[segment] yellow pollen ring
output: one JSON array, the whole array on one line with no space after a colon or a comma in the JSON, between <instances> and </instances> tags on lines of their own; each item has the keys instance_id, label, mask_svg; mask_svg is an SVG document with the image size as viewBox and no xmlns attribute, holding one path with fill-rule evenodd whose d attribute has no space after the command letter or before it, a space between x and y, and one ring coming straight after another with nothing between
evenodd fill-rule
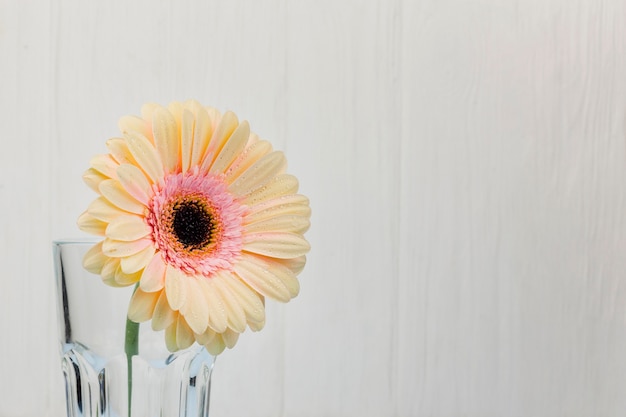
<instances>
[{"instance_id":1,"label":"yellow pollen ring","mask_svg":"<svg viewBox=\"0 0 626 417\"><path fill-rule=\"evenodd\" d=\"M187 194L174 198L164 206L161 218L161 223L164 227L164 234L170 248L179 255L194 256L205 256L213 251L220 239L222 233L221 222L217 211L205 196L198 194Z\"/></svg>"}]
</instances>

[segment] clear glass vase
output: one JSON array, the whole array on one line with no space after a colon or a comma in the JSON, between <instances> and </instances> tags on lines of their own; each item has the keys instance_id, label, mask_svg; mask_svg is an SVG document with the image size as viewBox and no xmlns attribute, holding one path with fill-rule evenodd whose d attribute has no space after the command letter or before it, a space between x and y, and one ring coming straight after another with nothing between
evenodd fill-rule
<instances>
[{"instance_id":1,"label":"clear glass vase","mask_svg":"<svg viewBox=\"0 0 626 417\"><path fill-rule=\"evenodd\" d=\"M82 265L82 258L95 241L55 241L53 245L58 305L59 336L62 368L65 382L67 417L207 417L209 413L209 402L211 379L214 358L202 347L196 344L187 349L174 353L169 352L165 345L163 332L154 332L148 323L139 326L138 354L127 357L125 350L126 313L133 288L113 288L104 284L99 277L85 270ZM129 371L133 381L129 385Z\"/></svg>"}]
</instances>

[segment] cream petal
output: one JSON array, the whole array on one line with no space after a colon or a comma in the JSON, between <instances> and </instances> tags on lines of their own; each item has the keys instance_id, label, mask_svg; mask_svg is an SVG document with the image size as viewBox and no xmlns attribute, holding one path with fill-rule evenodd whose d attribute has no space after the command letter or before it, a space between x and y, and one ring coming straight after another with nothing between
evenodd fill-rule
<instances>
[{"instance_id":1,"label":"cream petal","mask_svg":"<svg viewBox=\"0 0 626 417\"><path fill-rule=\"evenodd\" d=\"M165 291L154 292L158 295L158 299L155 306L153 313L151 325L152 329L156 331L164 330L177 320L177 313L172 310L169 305Z\"/></svg>"},{"instance_id":2,"label":"cream petal","mask_svg":"<svg viewBox=\"0 0 626 417\"><path fill-rule=\"evenodd\" d=\"M176 121L172 115L167 109L162 108L158 108L154 111L152 122L155 145L165 169L166 173L175 173L179 164L179 145L180 147L178 127Z\"/></svg>"},{"instance_id":3,"label":"cream petal","mask_svg":"<svg viewBox=\"0 0 626 417\"><path fill-rule=\"evenodd\" d=\"M134 198L127 192L119 181L111 179L112 180L106 180L100 183L99 189L103 196L116 206L123 210L137 214L143 214L146 208L143 204Z\"/></svg>"},{"instance_id":4,"label":"cream petal","mask_svg":"<svg viewBox=\"0 0 626 417\"><path fill-rule=\"evenodd\" d=\"M121 138L112 138L106 141L106 145L110 152L113 157L118 164L135 164L136 162L129 149L125 139Z\"/></svg>"},{"instance_id":5,"label":"cream petal","mask_svg":"<svg viewBox=\"0 0 626 417\"><path fill-rule=\"evenodd\" d=\"M195 113L195 122L193 134L193 145L190 163L190 167L199 166L202 162L207 150L213 130L211 119L204 108L199 108Z\"/></svg>"},{"instance_id":6,"label":"cream petal","mask_svg":"<svg viewBox=\"0 0 626 417\"><path fill-rule=\"evenodd\" d=\"M152 183L159 183L164 176L163 166L161 160L157 151L147 138L137 132L131 131L126 134L126 139L131 153L141 168L146 174Z\"/></svg>"},{"instance_id":7,"label":"cream petal","mask_svg":"<svg viewBox=\"0 0 626 417\"><path fill-rule=\"evenodd\" d=\"M245 147L250 134L250 129L248 121L242 121L232 134L218 155L210 168L209 172L216 173L224 173L234 160L242 151Z\"/></svg>"},{"instance_id":8,"label":"cream petal","mask_svg":"<svg viewBox=\"0 0 626 417\"><path fill-rule=\"evenodd\" d=\"M99 172L93 168L88 168L90 169L86 170L82 177L85 184L95 192L99 193L99 184L103 181L110 178Z\"/></svg>"},{"instance_id":9,"label":"cream petal","mask_svg":"<svg viewBox=\"0 0 626 417\"><path fill-rule=\"evenodd\" d=\"M238 126L238 120L236 115L228 110L223 116L221 120L213 132L212 136L209 143L204 160L202 161L201 168L201 172L208 172L215 158L219 153L226 142Z\"/></svg>"},{"instance_id":10,"label":"cream petal","mask_svg":"<svg viewBox=\"0 0 626 417\"><path fill-rule=\"evenodd\" d=\"M133 116L129 115L121 118L118 123L118 127L123 134L126 134L130 132L137 132L147 138L152 138L151 128L150 124L146 122L143 118L137 116Z\"/></svg>"},{"instance_id":11,"label":"cream petal","mask_svg":"<svg viewBox=\"0 0 626 417\"><path fill-rule=\"evenodd\" d=\"M194 99L188 99L190 100L186 100L183 104L183 109L190 110L193 114L197 114L197 112L201 110L205 112L206 112L205 108L203 107L201 103Z\"/></svg>"},{"instance_id":12,"label":"cream petal","mask_svg":"<svg viewBox=\"0 0 626 417\"><path fill-rule=\"evenodd\" d=\"M172 310L177 311L186 303L187 297L187 286L184 280L188 278L185 273L173 266L168 265L166 269L165 278L165 289L170 306Z\"/></svg>"},{"instance_id":13,"label":"cream petal","mask_svg":"<svg viewBox=\"0 0 626 417\"><path fill-rule=\"evenodd\" d=\"M293 297L294 287L293 283L281 276L287 268L279 268L257 261L251 256L244 256L235 264L234 269L238 276L259 293L267 297L283 302L287 302ZM294 278L297 285L297 280Z\"/></svg>"},{"instance_id":14,"label":"cream petal","mask_svg":"<svg viewBox=\"0 0 626 417\"><path fill-rule=\"evenodd\" d=\"M101 271L101 277L104 279L114 279L115 273L119 266L120 262L118 258L112 258L108 257Z\"/></svg>"},{"instance_id":15,"label":"cream petal","mask_svg":"<svg viewBox=\"0 0 626 417\"><path fill-rule=\"evenodd\" d=\"M286 165L286 160L283 153L279 151L275 151L266 155L254 164L243 173L229 186L229 190L236 195L245 195L261 187L282 171Z\"/></svg>"},{"instance_id":16,"label":"cream petal","mask_svg":"<svg viewBox=\"0 0 626 417\"><path fill-rule=\"evenodd\" d=\"M151 102L143 105L141 109L141 113L142 117L150 128L150 132L152 132L152 121L156 110L163 107L159 104ZM148 137L151 141L153 136L152 133Z\"/></svg>"},{"instance_id":17,"label":"cream petal","mask_svg":"<svg viewBox=\"0 0 626 417\"><path fill-rule=\"evenodd\" d=\"M211 343L217 335L218 334L209 327L207 327L207 328L203 333L195 335L196 340L198 343L203 345Z\"/></svg>"},{"instance_id":18,"label":"cream petal","mask_svg":"<svg viewBox=\"0 0 626 417\"><path fill-rule=\"evenodd\" d=\"M181 161L182 173L186 173L191 167L192 155L194 139L195 122L195 118L192 112L187 109L183 109L181 117Z\"/></svg>"},{"instance_id":19,"label":"cream petal","mask_svg":"<svg viewBox=\"0 0 626 417\"><path fill-rule=\"evenodd\" d=\"M284 265L292 271L296 276L303 270L306 263L306 257L307 256L303 255L298 257L290 259L274 259L275 262L278 262Z\"/></svg>"},{"instance_id":20,"label":"cream petal","mask_svg":"<svg viewBox=\"0 0 626 417\"><path fill-rule=\"evenodd\" d=\"M193 332L188 325L185 320L183 316L179 314L177 323L176 332L176 343L179 349L185 349L192 345L195 341L195 338Z\"/></svg>"},{"instance_id":21,"label":"cream petal","mask_svg":"<svg viewBox=\"0 0 626 417\"><path fill-rule=\"evenodd\" d=\"M291 268L288 267L278 260L270 258L262 258L258 256L249 256L248 259L259 266L272 272L286 286L289 291L291 298L296 297L299 293L301 287L296 275Z\"/></svg>"},{"instance_id":22,"label":"cream petal","mask_svg":"<svg viewBox=\"0 0 626 417\"><path fill-rule=\"evenodd\" d=\"M85 254L83 258L83 267L88 271L94 274L100 275L105 263L110 259L102 253L102 242L98 242L98 243L91 247Z\"/></svg>"},{"instance_id":23,"label":"cream petal","mask_svg":"<svg viewBox=\"0 0 626 417\"><path fill-rule=\"evenodd\" d=\"M244 240L243 249L246 251L270 257L283 259L294 258L305 254L310 250L310 246L303 236L299 234L291 233L273 232L271 233L257 233L244 235Z\"/></svg>"},{"instance_id":24,"label":"cream petal","mask_svg":"<svg viewBox=\"0 0 626 417\"><path fill-rule=\"evenodd\" d=\"M128 193L130 195L138 201L147 206L153 193L151 184L142 171L137 166L129 164L123 164L118 167L116 173L119 181L123 187Z\"/></svg>"},{"instance_id":25,"label":"cream petal","mask_svg":"<svg viewBox=\"0 0 626 417\"><path fill-rule=\"evenodd\" d=\"M184 107L183 103L177 101L173 101L168 104L167 109L174 119L178 128L181 126L182 114ZM178 131L176 135L180 135L180 131Z\"/></svg>"},{"instance_id":26,"label":"cream petal","mask_svg":"<svg viewBox=\"0 0 626 417\"><path fill-rule=\"evenodd\" d=\"M122 285L118 284L115 280L116 271L118 270L120 262L118 258L108 258L103 267L101 273L101 277L103 282L108 285L114 287L122 287Z\"/></svg>"},{"instance_id":27,"label":"cream petal","mask_svg":"<svg viewBox=\"0 0 626 417\"><path fill-rule=\"evenodd\" d=\"M223 352L225 348L225 344L221 335L217 334L216 336L211 342L204 345L205 349L212 355L216 356Z\"/></svg>"},{"instance_id":28,"label":"cream petal","mask_svg":"<svg viewBox=\"0 0 626 417\"><path fill-rule=\"evenodd\" d=\"M199 278L192 276L187 276L188 293L187 291L188 296L186 302L181 309L180 312L184 317L189 326L194 333L202 334L206 329L208 324L209 314L209 309L207 305L205 296L202 293L202 289L198 281ZM199 279L205 279L204 277Z\"/></svg>"},{"instance_id":29,"label":"cream petal","mask_svg":"<svg viewBox=\"0 0 626 417\"><path fill-rule=\"evenodd\" d=\"M143 291L150 292L160 291L165 286L165 281L166 265L160 253L156 253L152 258L144 270L140 282L140 286Z\"/></svg>"},{"instance_id":30,"label":"cream petal","mask_svg":"<svg viewBox=\"0 0 626 417\"><path fill-rule=\"evenodd\" d=\"M282 232L303 233L309 228L310 224L308 216L296 215L284 215L274 217L260 221L250 223L245 226L245 230L249 233L270 232Z\"/></svg>"},{"instance_id":31,"label":"cream petal","mask_svg":"<svg viewBox=\"0 0 626 417\"><path fill-rule=\"evenodd\" d=\"M121 268L124 273L130 274L134 274L140 271L142 271L154 256L155 248L152 244L141 251L133 255L127 257L121 258Z\"/></svg>"},{"instance_id":32,"label":"cream petal","mask_svg":"<svg viewBox=\"0 0 626 417\"><path fill-rule=\"evenodd\" d=\"M116 178L116 170L119 165L113 158L112 156L107 154L99 155L94 157L90 160L90 164L92 168L104 175L110 178Z\"/></svg>"},{"instance_id":33,"label":"cream petal","mask_svg":"<svg viewBox=\"0 0 626 417\"><path fill-rule=\"evenodd\" d=\"M119 241L106 238L103 243L103 253L109 257L120 258L130 256L140 252L141 251L152 244L152 239L146 238L129 242L123 241Z\"/></svg>"},{"instance_id":34,"label":"cream petal","mask_svg":"<svg viewBox=\"0 0 626 417\"><path fill-rule=\"evenodd\" d=\"M237 342L240 334L230 329L226 329L226 330L223 334L222 332L222 337L224 341L225 346L230 349L234 347Z\"/></svg>"},{"instance_id":35,"label":"cream petal","mask_svg":"<svg viewBox=\"0 0 626 417\"><path fill-rule=\"evenodd\" d=\"M266 184L262 187L249 194L242 200L244 204L251 206L270 200L278 198L285 195L294 194L298 191L298 181L296 177L288 174L282 174L273 178Z\"/></svg>"},{"instance_id":36,"label":"cream petal","mask_svg":"<svg viewBox=\"0 0 626 417\"><path fill-rule=\"evenodd\" d=\"M255 221L259 221L276 216L289 214L306 215L310 216L309 199L303 195L297 194L282 195L274 199L264 201L249 208L245 218L247 223L251 223Z\"/></svg>"},{"instance_id":37,"label":"cream petal","mask_svg":"<svg viewBox=\"0 0 626 417\"><path fill-rule=\"evenodd\" d=\"M222 281L225 279L220 276L215 276L212 280L215 288L219 292L227 311L227 319L228 327L240 333L244 331L246 327L246 314L241 304L241 299L230 289L229 285ZM229 275L230 279L237 280L238 279Z\"/></svg>"},{"instance_id":38,"label":"cream petal","mask_svg":"<svg viewBox=\"0 0 626 417\"><path fill-rule=\"evenodd\" d=\"M165 333L165 340L167 349L171 352L175 352L179 349L176 338L177 329L178 325L178 314L176 314L176 319L170 326L166 328Z\"/></svg>"},{"instance_id":39,"label":"cream petal","mask_svg":"<svg viewBox=\"0 0 626 417\"><path fill-rule=\"evenodd\" d=\"M238 178L243 173L264 156L268 154L273 150L271 145L268 141L262 140L247 146L231 165L225 174L225 179L226 183L230 184Z\"/></svg>"},{"instance_id":40,"label":"cream petal","mask_svg":"<svg viewBox=\"0 0 626 417\"><path fill-rule=\"evenodd\" d=\"M141 216L130 214L125 214L115 218L111 221L106 229L106 236L111 239L122 241L134 241L150 235L152 231L151 227L146 223L145 219Z\"/></svg>"},{"instance_id":41,"label":"cream petal","mask_svg":"<svg viewBox=\"0 0 626 417\"><path fill-rule=\"evenodd\" d=\"M109 223L119 216L123 215L127 215L128 213L120 209L112 204L106 199L102 197L99 197L92 202L89 206L87 210L88 213L95 218L104 222Z\"/></svg>"},{"instance_id":42,"label":"cream petal","mask_svg":"<svg viewBox=\"0 0 626 417\"><path fill-rule=\"evenodd\" d=\"M252 331L257 332L263 329L265 324L265 321L260 322L248 323L249 327Z\"/></svg>"},{"instance_id":43,"label":"cream petal","mask_svg":"<svg viewBox=\"0 0 626 417\"><path fill-rule=\"evenodd\" d=\"M208 107L204 107L204 109L208 116L211 123L211 130L215 130L221 121L223 116L222 115L216 108L211 107L207 106Z\"/></svg>"},{"instance_id":44,"label":"cream petal","mask_svg":"<svg viewBox=\"0 0 626 417\"><path fill-rule=\"evenodd\" d=\"M85 232L96 235L103 236L105 235L105 231L107 227L107 223L102 221L95 218L87 212L83 212L78 218L77 223L79 229Z\"/></svg>"},{"instance_id":45,"label":"cream petal","mask_svg":"<svg viewBox=\"0 0 626 417\"><path fill-rule=\"evenodd\" d=\"M128 318L132 321L139 323L147 321L152 317L158 298L158 293L148 293L144 292L138 287L133 294L130 301L128 311Z\"/></svg>"},{"instance_id":46,"label":"cream petal","mask_svg":"<svg viewBox=\"0 0 626 417\"><path fill-rule=\"evenodd\" d=\"M249 136L248 141L246 145L246 147L249 147L253 145L260 140L259 136L253 132L251 132Z\"/></svg>"},{"instance_id":47,"label":"cream petal","mask_svg":"<svg viewBox=\"0 0 626 417\"><path fill-rule=\"evenodd\" d=\"M124 286L119 284L114 280L115 276L111 277L113 278L102 279L102 282L107 285L113 287L118 288L122 288L126 286Z\"/></svg>"},{"instance_id":48,"label":"cream petal","mask_svg":"<svg viewBox=\"0 0 626 417\"><path fill-rule=\"evenodd\" d=\"M120 265L117 269L115 273L115 282L121 286L128 286L137 283L141 277L141 273L136 273L128 274L124 272L121 266L121 260Z\"/></svg>"},{"instance_id":49,"label":"cream petal","mask_svg":"<svg viewBox=\"0 0 626 417\"><path fill-rule=\"evenodd\" d=\"M228 327L228 320L225 307L221 297L217 290L215 288L210 278L199 279L199 282L206 300L206 304L209 310L209 326L215 331L219 333L223 332Z\"/></svg>"},{"instance_id":50,"label":"cream petal","mask_svg":"<svg viewBox=\"0 0 626 417\"><path fill-rule=\"evenodd\" d=\"M228 274L222 274L222 282L228 286L231 291L239 300L241 306L244 310L246 314L246 319L248 323L253 322L257 323L265 321L265 310L264 303L261 296L242 281L239 277Z\"/></svg>"}]
</instances>

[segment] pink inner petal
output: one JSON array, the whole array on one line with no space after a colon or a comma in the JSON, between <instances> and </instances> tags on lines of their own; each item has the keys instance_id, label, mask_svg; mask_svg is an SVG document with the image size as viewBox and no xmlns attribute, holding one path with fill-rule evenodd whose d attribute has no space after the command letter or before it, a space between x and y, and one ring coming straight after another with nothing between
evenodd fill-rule
<instances>
[{"instance_id":1,"label":"pink inner petal","mask_svg":"<svg viewBox=\"0 0 626 417\"><path fill-rule=\"evenodd\" d=\"M230 270L240 253L243 246L243 217L247 208L237 202L220 175L200 173L197 167L186 173L171 174L164 179L163 186L155 189L154 195L149 203L148 224L152 227L155 244L161 252L166 263L173 266L189 275L202 275L208 277L220 270ZM174 222L179 208L189 203L203 208L210 219L211 228L204 231L211 237L207 244L190 245L177 234Z\"/></svg>"}]
</instances>

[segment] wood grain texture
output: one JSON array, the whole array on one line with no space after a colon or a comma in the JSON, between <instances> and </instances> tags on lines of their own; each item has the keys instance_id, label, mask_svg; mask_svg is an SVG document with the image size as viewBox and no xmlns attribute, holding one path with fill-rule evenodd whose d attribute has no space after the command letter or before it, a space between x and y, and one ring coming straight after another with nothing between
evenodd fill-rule
<instances>
[{"instance_id":1,"label":"wood grain texture","mask_svg":"<svg viewBox=\"0 0 626 417\"><path fill-rule=\"evenodd\" d=\"M253 130L287 153L291 172L298 176L313 208L310 262L301 277L302 293L289 305L268 304L268 325L261 333L245 333L236 348L217 359L211 415L263 417L379 417L622 416L626 406L626 217L626 150L624 134L626 83L626 6L620 1L373 0L361 1L148 1L87 3L76 0L45 2L0 0L0 142L0 260L3 266L0 312L0 417L60 416L64 414L60 367L57 357L50 240L79 234L74 221L94 196L79 179L91 156L105 151L104 140L117 134L117 118L138 112L143 102L196 99L249 120Z\"/></svg>"}]
</instances>

